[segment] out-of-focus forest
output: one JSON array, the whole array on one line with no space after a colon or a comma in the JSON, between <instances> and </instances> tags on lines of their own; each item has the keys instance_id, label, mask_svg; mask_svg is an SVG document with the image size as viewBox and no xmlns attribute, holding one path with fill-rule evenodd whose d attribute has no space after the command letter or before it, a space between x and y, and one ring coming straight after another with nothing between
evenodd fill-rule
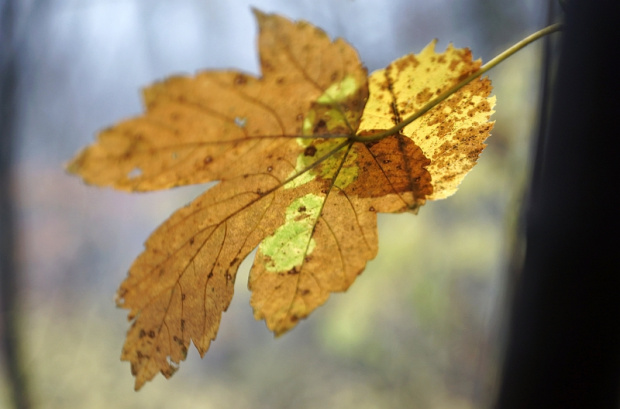
<instances>
[{"instance_id":1,"label":"out-of-focus forest","mask_svg":"<svg viewBox=\"0 0 620 409\"><path fill-rule=\"evenodd\" d=\"M224 316L218 336L204 360L192 349L176 375L168 381L160 376L135 394L128 363L118 360L127 327L126 312L114 307L113 295L149 234L176 209L205 189L204 185L154 193L130 194L90 187L64 172L62 165L80 149L94 140L97 131L142 111L139 89L169 75L226 67L258 74L255 25L250 6L314 23L333 37L343 37L356 48L370 72L405 54L418 52L435 37L440 51L450 44L471 48L475 57L486 61L526 35L545 25L545 1L471 0L254 0L217 1L213 0L60 0L41 2L31 0L15 2L13 42L18 69L13 152L17 271L20 288L17 313L26 381L34 408L168 408L303 408L346 407L475 408L492 401L496 386L510 267L514 256L516 224L530 165L530 140L535 131L539 96L540 44L532 45L490 72L497 100L494 131L478 164L451 199L429 203L416 215L380 215L380 253L346 294L337 294L290 333L276 340L262 322L253 321L246 282L251 260L244 262L237 278L235 298ZM9 406L9 384L3 371L0 386L0 407Z\"/></svg>"}]
</instances>

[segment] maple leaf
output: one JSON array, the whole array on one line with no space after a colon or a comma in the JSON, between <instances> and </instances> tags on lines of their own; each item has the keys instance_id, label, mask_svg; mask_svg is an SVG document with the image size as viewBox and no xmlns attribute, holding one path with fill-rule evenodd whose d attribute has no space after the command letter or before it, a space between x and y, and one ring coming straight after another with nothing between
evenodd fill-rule
<instances>
[{"instance_id":1,"label":"maple leaf","mask_svg":"<svg viewBox=\"0 0 620 409\"><path fill-rule=\"evenodd\" d=\"M470 51L450 48L437 55L433 42L417 55L407 55L368 77L354 49L340 38L332 42L324 32L304 21L293 23L284 18L255 11L259 27L260 77L232 71L206 71L192 77L172 77L144 90L146 113L100 132L97 142L83 151L68 165L68 170L81 176L88 183L131 191L147 191L218 180L218 184L172 215L147 239L144 252L135 260L117 294L117 305L130 310L128 317L132 323L120 358L130 362L137 390L159 372L171 377L192 342L203 357L215 338L222 314L231 301L236 273L241 261L254 249L259 247L248 279L255 319L264 319L269 329L280 336L325 302L331 293L345 291L377 253L377 212L415 211L428 200L450 196L476 161L492 126L489 120L494 103L488 78L474 81L399 132L391 129L434 97L480 68L480 62L472 60Z\"/></svg>"}]
</instances>

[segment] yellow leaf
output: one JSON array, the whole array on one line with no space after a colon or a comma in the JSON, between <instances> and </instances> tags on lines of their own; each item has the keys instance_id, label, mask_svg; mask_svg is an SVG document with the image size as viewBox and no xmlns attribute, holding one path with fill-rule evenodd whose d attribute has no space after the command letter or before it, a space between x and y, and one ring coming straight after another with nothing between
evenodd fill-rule
<instances>
[{"instance_id":1,"label":"yellow leaf","mask_svg":"<svg viewBox=\"0 0 620 409\"><path fill-rule=\"evenodd\" d=\"M454 193L465 176L474 165L485 146L484 142L494 124L489 121L495 102L495 97L490 97L491 85L487 77L469 84L425 115L404 128L403 134L411 138L431 161L427 169L430 173L433 181L434 193L427 198L433 200L445 198ZM360 129L388 129L419 110L423 105L479 69L481 65L479 60L473 61L469 49L456 49L450 44L444 53L438 54L434 50L436 41L432 41L420 54L405 56L393 62L384 69L373 72L369 78L370 95L360 125Z\"/></svg>"},{"instance_id":2,"label":"yellow leaf","mask_svg":"<svg viewBox=\"0 0 620 409\"><path fill-rule=\"evenodd\" d=\"M217 334L221 316L231 301L236 274L241 261L258 246L249 281L255 318L263 320L277 336L289 330L327 300L331 292L345 291L377 253L376 212L416 211L429 198L441 198L452 192L474 163L492 124L487 122L493 104L488 79L468 87L399 133L389 129L434 95L478 68L466 51L449 48L445 55L437 55L429 47L420 55L407 57L370 76L370 96L366 72L353 48L342 40L331 41L322 31L305 22L292 23L281 17L257 12L262 77L227 71L206 71L194 77L173 77L144 90L146 113L102 131L97 142L80 153L67 167L89 183L132 191L145 191L220 179L219 183L170 217L147 239L144 252L135 260L117 294L117 304L129 310L131 324L121 357L130 362L137 389L159 372L171 377L193 341L202 357Z\"/></svg>"}]
</instances>

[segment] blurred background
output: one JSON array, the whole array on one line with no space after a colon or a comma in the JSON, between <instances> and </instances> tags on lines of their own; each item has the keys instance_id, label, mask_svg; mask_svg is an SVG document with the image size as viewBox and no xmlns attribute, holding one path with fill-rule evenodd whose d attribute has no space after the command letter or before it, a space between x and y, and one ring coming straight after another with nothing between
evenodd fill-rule
<instances>
[{"instance_id":1,"label":"blurred background","mask_svg":"<svg viewBox=\"0 0 620 409\"><path fill-rule=\"evenodd\" d=\"M370 72L405 54L418 52L435 37L438 52L452 42L457 47L467 47L484 62L545 24L545 2L497 0L223 0L23 0L13 2L13 49L17 64L17 103L14 115L13 198L15 209L18 305L11 313L18 317L21 357L33 408L389 408L479 408L494 398L497 375L517 220L529 169L530 140L536 132L541 46L535 43L490 72L497 98L494 130L487 149L456 195L443 201L427 203L417 215L380 215L380 252L346 294L337 294L290 333L276 340L262 322L253 321L246 284L251 260L246 260L237 277L236 294L206 357L201 360L193 347L177 373L169 381L159 376L136 394L128 363L118 360L128 325L125 312L114 307L113 295L149 234L176 209L192 200L205 186L195 186L154 193L130 194L90 187L63 171L63 164L94 139L98 130L142 111L139 89L172 74L192 74L199 70L230 68L258 74L256 31L250 7L312 22L333 37L343 37L355 47ZM3 370L0 376L0 407L10 407L10 384Z\"/></svg>"}]
</instances>

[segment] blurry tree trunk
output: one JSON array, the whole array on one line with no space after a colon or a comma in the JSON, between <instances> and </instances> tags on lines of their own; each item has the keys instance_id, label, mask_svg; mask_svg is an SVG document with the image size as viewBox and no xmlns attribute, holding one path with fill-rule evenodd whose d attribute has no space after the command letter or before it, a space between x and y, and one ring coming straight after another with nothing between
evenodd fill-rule
<instances>
[{"instance_id":1,"label":"blurry tree trunk","mask_svg":"<svg viewBox=\"0 0 620 409\"><path fill-rule=\"evenodd\" d=\"M565 23L554 90L545 151L536 163L527 214L526 253L523 269L516 288L497 408L618 408L620 404L620 261L618 246L620 199L620 150L619 68L613 57L618 55L619 2L612 0L597 1L569 0L566 6Z\"/></svg>"},{"instance_id":2,"label":"blurry tree trunk","mask_svg":"<svg viewBox=\"0 0 620 409\"><path fill-rule=\"evenodd\" d=\"M20 351L17 301L19 293L15 259L14 222L12 162L15 137L15 119L17 95L16 96L18 69L17 52L14 27L16 13L17 0L0 0L0 284L0 325L2 361L5 367L13 405L16 409L30 408L30 404L20 360Z\"/></svg>"}]
</instances>

